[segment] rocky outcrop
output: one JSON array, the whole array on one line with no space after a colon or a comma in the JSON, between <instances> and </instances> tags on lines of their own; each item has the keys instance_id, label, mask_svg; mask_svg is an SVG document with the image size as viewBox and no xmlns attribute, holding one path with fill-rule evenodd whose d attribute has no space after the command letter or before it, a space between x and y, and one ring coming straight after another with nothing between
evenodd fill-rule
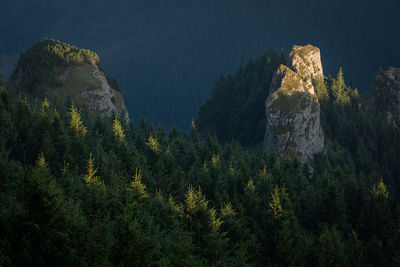
<instances>
[{"instance_id":1,"label":"rocky outcrop","mask_svg":"<svg viewBox=\"0 0 400 267\"><path fill-rule=\"evenodd\" d=\"M123 102L117 108L116 97L116 91L111 88L107 81L106 77L102 71L95 67L92 72L92 77L98 85L94 89L86 90L80 94L80 97L86 101L84 101L90 111L91 110L98 111L107 116L112 116L112 114L117 114L124 113L125 119L129 120L128 112Z\"/></svg>"},{"instance_id":2,"label":"rocky outcrop","mask_svg":"<svg viewBox=\"0 0 400 267\"><path fill-rule=\"evenodd\" d=\"M302 77L305 78L315 79L315 78L323 76L323 70L322 66L320 53L320 49L316 47L311 45L302 46L298 46L294 45L289 55L290 57L289 59L291 68Z\"/></svg>"},{"instance_id":3,"label":"rocky outcrop","mask_svg":"<svg viewBox=\"0 0 400 267\"><path fill-rule=\"evenodd\" d=\"M271 83L270 92L272 92L266 101L266 111L267 123L264 141L266 151L275 151L279 156L286 155L295 157L304 163L312 159L314 154L322 152L324 145L324 137L320 122L320 106L314 89L313 82L316 79L323 78L323 73L319 49L310 45L305 46L294 46L290 54L289 64L290 68L284 65L280 65L274 75Z\"/></svg>"},{"instance_id":4,"label":"rocky outcrop","mask_svg":"<svg viewBox=\"0 0 400 267\"><path fill-rule=\"evenodd\" d=\"M369 91L364 99L366 106L370 110L386 113L387 119L395 125L398 126L400 121L400 68L389 67L387 70L380 69L377 73L376 77L373 83L371 90Z\"/></svg>"},{"instance_id":5,"label":"rocky outcrop","mask_svg":"<svg viewBox=\"0 0 400 267\"><path fill-rule=\"evenodd\" d=\"M313 80L320 78L323 78L323 70L322 66L320 53L320 49L311 45L301 46L297 46L295 45L292 49L289 55L289 65L303 80L306 86L306 90L315 95L313 83L312 85Z\"/></svg>"},{"instance_id":6,"label":"rocky outcrop","mask_svg":"<svg viewBox=\"0 0 400 267\"><path fill-rule=\"evenodd\" d=\"M12 83L18 92L30 94L35 97L46 97L51 101L71 101L78 105L86 106L89 110L89 114L111 116L114 114L127 120L129 119L128 113L122 96L119 91L116 81L106 76L98 65L100 61L98 56L95 52L78 48L69 44L58 41L46 39L38 42L21 55L14 72L10 78L10 83Z\"/></svg>"}]
</instances>

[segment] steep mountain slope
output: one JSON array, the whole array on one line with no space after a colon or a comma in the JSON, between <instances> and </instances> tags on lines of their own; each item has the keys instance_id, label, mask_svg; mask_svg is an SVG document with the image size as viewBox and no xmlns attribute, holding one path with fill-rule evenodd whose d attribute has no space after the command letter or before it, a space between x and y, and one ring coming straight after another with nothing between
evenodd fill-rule
<instances>
[{"instance_id":1,"label":"steep mountain slope","mask_svg":"<svg viewBox=\"0 0 400 267\"><path fill-rule=\"evenodd\" d=\"M68 44L52 40L44 40L36 44L21 55L16 68L14 72L11 76L10 81L18 92L25 92L34 96L46 97L56 100L61 100L69 98L76 103L87 106L90 111L103 114L107 116L117 115L129 119L128 113L122 95L117 91L118 86L114 79L107 77L98 65L100 60L96 53L86 50L77 48Z\"/></svg>"}]
</instances>

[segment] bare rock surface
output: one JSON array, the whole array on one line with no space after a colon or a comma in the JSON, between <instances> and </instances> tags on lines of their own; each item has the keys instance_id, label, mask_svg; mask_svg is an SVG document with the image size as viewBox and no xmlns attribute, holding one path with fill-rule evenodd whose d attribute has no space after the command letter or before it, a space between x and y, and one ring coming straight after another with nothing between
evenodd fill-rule
<instances>
[{"instance_id":1,"label":"bare rock surface","mask_svg":"<svg viewBox=\"0 0 400 267\"><path fill-rule=\"evenodd\" d=\"M303 80L305 83L306 88L311 94L315 94L314 87L312 83L314 79L323 78L323 70L322 66L320 53L320 49L311 45L304 46L294 46L290 52L289 65Z\"/></svg>"},{"instance_id":2,"label":"bare rock surface","mask_svg":"<svg viewBox=\"0 0 400 267\"><path fill-rule=\"evenodd\" d=\"M322 152L324 145L324 135L320 123L320 106L314 89L313 80L323 78L323 73L319 49L310 45L306 46L294 46L290 54L289 64L290 68L284 65L280 65L273 76L270 89L271 94L266 101L266 113L267 123L264 140L265 148L267 152L274 151L280 156L292 156L297 158L303 163L312 160L314 154Z\"/></svg>"},{"instance_id":3,"label":"bare rock surface","mask_svg":"<svg viewBox=\"0 0 400 267\"><path fill-rule=\"evenodd\" d=\"M127 110L124 104L122 102L121 107L117 108L115 102L116 96L113 89L110 86L107 81L107 79L103 72L98 69L99 68L94 68L92 74L93 79L95 80L96 84L99 84L98 88L86 90L80 94L80 97L84 99L87 106L90 110L98 111L108 116L112 116L113 113L118 115L118 110L122 110L125 114L125 119L128 120L129 118Z\"/></svg>"}]
</instances>

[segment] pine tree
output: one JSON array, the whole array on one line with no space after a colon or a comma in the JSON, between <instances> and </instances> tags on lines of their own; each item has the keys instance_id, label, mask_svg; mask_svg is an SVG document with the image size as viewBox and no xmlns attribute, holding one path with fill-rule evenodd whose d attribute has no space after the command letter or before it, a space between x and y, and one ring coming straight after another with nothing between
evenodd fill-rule
<instances>
[{"instance_id":1,"label":"pine tree","mask_svg":"<svg viewBox=\"0 0 400 267\"><path fill-rule=\"evenodd\" d=\"M15 224L15 229L18 229L17 234L11 244L15 242L13 255L14 261L14 265L21 266L69 266L74 265L78 266L83 264L83 253L81 245L84 240L84 219L81 214L79 207L74 200L66 198L63 192L58 186L55 179L50 174L49 168L43 163L45 158L41 155L38 162L39 164L26 173L21 185L18 198L19 203L15 203L21 210L16 210L13 216L19 216L9 222Z\"/></svg>"},{"instance_id":2,"label":"pine tree","mask_svg":"<svg viewBox=\"0 0 400 267\"><path fill-rule=\"evenodd\" d=\"M359 240L356 232L352 231L350 235L346 241L346 252L350 266L364 266L366 265L362 262L363 260L363 250L361 241Z\"/></svg>"},{"instance_id":3,"label":"pine tree","mask_svg":"<svg viewBox=\"0 0 400 267\"><path fill-rule=\"evenodd\" d=\"M333 82L331 88L334 98L336 103L342 103L342 104L351 102L350 101L350 98L346 90L346 87L343 75L343 71L341 67L338 72L336 80L333 80Z\"/></svg>"},{"instance_id":4,"label":"pine tree","mask_svg":"<svg viewBox=\"0 0 400 267\"><path fill-rule=\"evenodd\" d=\"M274 190L271 194L272 198L269 204L271 209L274 221L273 224L273 232L274 238L273 242L275 253L272 259L276 266L298 266L298 259L301 254L301 248L298 247L298 226L293 213L290 209L291 205L285 185L281 189L277 184Z\"/></svg>"},{"instance_id":5,"label":"pine tree","mask_svg":"<svg viewBox=\"0 0 400 267\"><path fill-rule=\"evenodd\" d=\"M371 187L369 194L369 200L364 210L363 209L362 219L364 230L364 235L366 234L369 239L374 237L380 242L385 242L384 244L386 245L386 241L391 237L391 233L395 231L394 221L391 220L392 216L389 205L389 193L384 182L382 178L380 178L379 182Z\"/></svg>"},{"instance_id":6,"label":"pine tree","mask_svg":"<svg viewBox=\"0 0 400 267\"><path fill-rule=\"evenodd\" d=\"M346 266L347 262L347 258L348 256L345 251L345 245L342 238L341 233L334 227L330 228L326 226L323 230L318 239L318 253L317 251L318 266Z\"/></svg>"}]
</instances>

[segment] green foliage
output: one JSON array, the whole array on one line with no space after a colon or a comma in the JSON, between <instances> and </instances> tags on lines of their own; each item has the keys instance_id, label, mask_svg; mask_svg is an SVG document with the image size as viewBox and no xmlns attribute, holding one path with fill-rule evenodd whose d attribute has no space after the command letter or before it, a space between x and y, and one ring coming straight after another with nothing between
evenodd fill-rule
<instances>
[{"instance_id":1,"label":"green foliage","mask_svg":"<svg viewBox=\"0 0 400 267\"><path fill-rule=\"evenodd\" d=\"M160 146L156 138L151 135L150 135L146 144L149 148L152 151L156 154L158 154L160 151Z\"/></svg>"},{"instance_id":2,"label":"green foliage","mask_svg":"<svg viewBox=\"0 0 400 267\"><path fill-rule=\"evenodd\" d=\"M124 124L113 118L101 117L91 120L83 109L80 114L71 103L51 103L47 100L32 102L27 97L9 95L7 85L0 89L0 261L3 265L98 266L369 266L395 266L399 261L399 165L400 131L379 117L371 117L363 106L356 91L343 84L339 79L326 78L320 86L328 93L320 103L323 127L327 141L326 154L321 155L309 164L302 165L296 159L267 156L257 149L249 151L236 142L221 144L214 135L199 136L195 123L189 133L182 134L175 128L167 132L160 126L156 128L145 120L136 128L128 123ZM350 101L337 101L344 94ZM340 87L340 94L332 93Z\"/></svg>"},{"instance_id":3,"label":"green foliage","mask_svg":"<svg viewBox=\"0 0 400 267\"><path fill-rule=\"evenodd\" d=\"M99 62L99 58L96 53L89 50L84 49L80 49L71 45L59 41L51 40L45 40L43 46L45 46L45 50L49 53L57 56L62 59L68 64L72 63L75 64L82 64L86 60L96 66Z\"/></svg>"},{"instance_id":4,"label":"green foliage","mask_svg":"<svg viewBox=\"0 0 400 267\"><path fill-rule=\"evenodd\" d=\"M385 184L384 183L382 178L381 178L378 184L374 185L371 190L371 194L375 201L381 201L383 202L387 200L389 196L389 192L388 192Z\"/></svg>"},{"instance_id":5,"label":"green foliage","mask_svg":"<svg viewBox=\"0 0 400 267\"><path fill-rule=\"evenodd\" d=\"M116 142L123 142L125 138L125 134L120 121L115 117L113 125L113 129L114 137Z\"/></svg>"},{"instance_id":6,"label":"green foliage","mask_svg":"<svg viewBox=\"0 0 400 267\"><path fill-rule=\"evenodd\" d=\"M340 68L336 79L332 81L331 90L332 95L336 102L336 103L343 104L349 103L350 101L349 91L346 86L344 80L342 68Z\"/></svg>"},{"instance_id":7,"label":"green foliage","mask_svg":"<svg viewBox=\"0 0 400 267\"><path fill-rule=\"evenodd\" d=\"M98 176L96 176L97 170L98 169L94 167L94 161L91 153L87 163L87 173L84 177L85 182L89 185L101 184L101 181L100 181Z\"/></svg>"},{"instance_id":8,"label":"green foliage","mask_svg":"<svg viewBox=\"0 0 400 267\"><path fill-rule=\"evenodd\" d=\"M323 101L327 100L329 96L328 93L327 88L326 86L323 78L319 78L315 80L313 84L315 88L315 92L319 100L319 101Z\"/></svg>"},{"instance_id":9,"label":"green foliage","mask_svg":"<svg viewBox=\"0 0 400 267\"><path fill-rule=\"evenodd\" d=\"M78 110L74 105L74 103L72 103L70 113L71 118L70 123L70 127L73 131L76 137L77 136L85 136L87 132L87 130L83 123L81 119L81 116Z\"/></svg>"},{"instance_id":10,"label":"green foliage","mask_svg":"<svg viewBox=\"0 0 400 267\"><path fill-rule=\"evenodd\" d=\"M270 209L271 208L273 215L274 220L279 220L282 215L282 208L279 195L280 195L280 190L278 185L277 184L273 193L271 193L272 197L272 199L269 204Z\"/></svg>"},{"instance_id":11,"label":"green foliage","mask_svg":"<svg viewBox=\"0 0 400 267\"><path fill-rule=\"evenodd\" d=\"M345 252L345 245L341 236L341 233L334 227L330 228L328 227L324 227L317 241L319 245L318 258L318 266L347 266L347 256Z\"/></svg>"},{"instance_id":12,"label":"green foliage","mask_svg":"<svg viewBox=\"0 0 400 267\"><path fill-rule=\"evenodd\" d=\"M216 134L221 142L227 142L233 139L240 141L243 145L254 145L262 142L265 128L265 109L264 102L269 93L269 89L273 74L278 66L285 61L284 56L276 50L269 50L252 60L248 61L244 68L239 68L234 76L228 75L225 77L222 76L216 80L210 99L200 108L198 124L201 133L206 134L210 132Z\"/></svg>"},{"instance_id":13,"label":"green foliage","mask_svg":"<svg viewBox=\"0 0 400 267\"><path fill-rule=\"evenodd\" d=\"M142 172L140 169L139 172L136 168L136 172L134 176L133 177L133 181L131 182L131 186L137 199L140 200L148 197L148 195L146 191L146 184L145 186L142 182Z\"/></svg>"},{"instance_id":14,"label":"green foliage","mask_svg":"<svg viewBox=\"0 0 400 267\"><path fill-rule=\"evenodd\" d=\"M54 76L70 64L77 65L87 63L95 65L99 64L99 56L94 52L76 47L59 41L45 39L37 43L25 52L21 54L15 70L9 79L19 90L38 93L39 89L44 86L57 86L58 83Z\"/></svg>"}]
</instances>

